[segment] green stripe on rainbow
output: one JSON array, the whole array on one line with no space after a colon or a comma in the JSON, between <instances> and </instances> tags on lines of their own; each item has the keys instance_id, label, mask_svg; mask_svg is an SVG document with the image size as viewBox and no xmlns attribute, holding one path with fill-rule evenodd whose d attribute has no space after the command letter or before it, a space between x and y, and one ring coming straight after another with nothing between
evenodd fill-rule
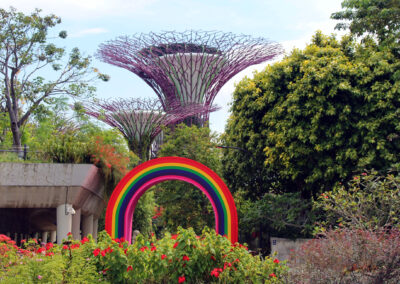
<instances>
[{"instance_id":1,"label":"green stripe on rainbow","mask_svg":"<svg viewBox=\"0 0 400 284\"><path fill-rule=\"evenodd\" d=\"M132 220L134 209L139 199L144 192L154 185L163 181L170 180L181 180L192 184L198 188L205 194L212 204L215 216L216 226L217 233L228 236L232 243L237 242L238 234L238 222L236 209L232 195L225 184L217 174L207 167L202 164L190 159L178 157L163 157L148 161L138 166L129 172L120 182L115 189L108 203L106 214L106 230L112 238L119 238L123 237L130 242L132 233Z\"/></svg>"}]
</instances>

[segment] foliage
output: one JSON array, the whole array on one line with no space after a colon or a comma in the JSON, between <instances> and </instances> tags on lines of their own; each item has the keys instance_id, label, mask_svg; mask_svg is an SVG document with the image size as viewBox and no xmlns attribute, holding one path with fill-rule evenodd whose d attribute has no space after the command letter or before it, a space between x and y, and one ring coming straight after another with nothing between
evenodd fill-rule
<instances>
[{"instance_id":1,"label":"foliage","mask_svg":"<svg viewBox=\"0 0 400 284\"><path fill-rule=\"evenodd\" d=\"M192 229L185 230L180 228L178 234L174 235L167 233L163 239L158 240L153 236L149 240L140 235L132 246L120 239L113 240L104 232L99 233L99 240L96 244L90 236L79 242L70 239L60 246L49 243L40 247L35 241L30 241L22 249L10 244L10 239L0 234L0 247L7 246L7 257L0 248L3 256L0 260L0 280L9 283L16 283L22 279L30 283L46 282L59 283L92 283L96 282L111 283L244 283L282 283L282 275L287 269L285 264L270 258L262 259L249 253L246 247L237 243L233 245L225 238L217 234L212 230L205 229L201 236L196 236Z\"/></svg>"},{"instance_id":2,"label":"foliage","mask_svg":"<svg viewBox=\"0 0 400 284\"><path fill-rule=\"evenodd\" d=\"M232 173L235 168L241 169L264 168L265 174L272 173L275 184L266 184L262 191L301 192L303 198L308 198L331 188L336 182L348 180L355 171L374 168L383 170L399 160L400 140L398 139L400 102L399 87L400 62L392 52L379 50L371 40L358 45L345 36L339 43L333 36L327 37L318 32L304 50L294 50L280 62L268 67L265 71L255 74L254 79L244 79L236 87L231 115L227 128L227 134L236 146L261 157L260 150L264 149L263 159L248 159L240 152L228 156L230 170L224 176L228 179L236 179L230 185L239 184L241 188L252 192L254 183L251 179L247 186L237 181L241 178L248 182L248 172L240 170L236 176ZM268 176L263 176L264 180L268 180Z\"/></svg>"},{"instance_id":3,"label":"foliage","mask_svg":"<svg viewBox=\"0 0 400 284\"><path fill-rule=\"evenodd\" d=\"M61 19L55 15L41 16L40 10L36 10L30 15L25 15L10 7L9 11L0 8L0 71L0 78L3 83L1 99L5 101L5 107L10 117L10 126L13 136L13 146L21 147L21 129L31 115L40 109L42 104L52 104L59 95L68 95L73 97L90 96L94 93L95 89L89 85L94 78L89 75L96 73L94 69L90 67L91 59L82 55L78 48L72 49L67 60L63 60L66 53L65 49L57 47L54 43L49 43L48 30L61 23ZM98 78L107 80L109 76L98 74ZM59 36L64 39L67 32L61 32Z\"/></svg>"},{"instance_id":4,"label":"foliage","mask_svg":"<svg viewBox=\"0 0 400 284\"><path fill-rule=\"evenodd\" d=\"M190 184L177 181L168 181L157 186L156 193L156 203L165 209L161 217L162 222L168 230L174 231L178 226L193 227L196 232L201 232L204 226L214 226L214 215L211 204L207 198L201 191ZM221 168L220 159L220 150L216 148L216 136L210 132L209 127L199 128L196 126L187 126L181 123L172 130L166 130L164 142L159 152L159 156L177 156L192 159L205 165L217 173L219 173Z\"/></svg>"},{"instance_id":5,"label":"foliage","mask_svg":"<svg viewBox=\"0 0 400 284\"><path fill-rule=\"evenodd\" d=\"M322 193L314 203L315 208L320 209L324 212L324 220L319 223L318 231L325 231L329 228L335 228L345 227L366 230L375 230L379 228L395 228L400 229L400 175L391 173L385 176L381 176L375 171L364 172L360 175L355 176L347 185L338 185L331 191Z\"/></svg>"},{"instance_id":6,"label":"foliage","mask_svg":"<svg viewBox=\"0 0 400 284\"><path fill-rule=\"evenodd\" d=\"M262 198L256 201L247 201L247 205L244 209L241 205L240 210L239 227L241 231L258 233L267 232L271 235L278 237L293 238L305 237L309 236L314 226L315 217L312 211L311 201L302 199L299 193L286 193L280 194L266 193Z\"/></svg>"},{"instance_id":7,"label":"foliage","mask_svg":"<svg viewBox=\"0 0 400 284\"><path fill-rule=\"evenodd\" d=\"M23 243L21 247L15 246L15 242L3 235L0 235L3 239L0 244L3 248L9 246L8 252L0 257L4 262L0 264L0 281L8 283L34 283L94 283L99 279L96 267L93 263L87 261L87 256L90 252L86 248L80 249L77 242L69 245L59 246L48 243L44 245L38 244L37 240L33 239ZM12 243L12 248L9 247Z\"/></svg>"},{"instance_id":8,"label":"foliage","mask_svg":"<svg viewBox=\"0 0 400 284\"><path fill-rule=\"evenodd\" d=\"M228 120L225 132L221 138L223 146L228 148L223 148L221 162L224 166L222 170L223 177L226 181L228 188L233 192L240 192L244 193L244 197L253 200L257 200L266 192L270 190L277 190L279 186L276 181L276 174L264 165L265 157L263 150L265 146L265 142L262 138L263 127L260 120L254 120L250 117L251 113L249 110L242 112L245 108L253 109L255 96L249 96L245 97L240 95L237 88L234 94L235 101L232 107L232 114ZM243 98L244 102L238 102Z\"/></svg>"},{"instance_id":9,"label":"foliage","mask_svg":"<svg viewBox=\"0 0 400 284\"><path fill-rule=\"evenodd\" d=\"M351 33L357 36L368 34L376 36L380 42L386 42L394 40L398 40L400 33L400 0L344 0L342 4L343 11L338 12L331 14L332 19L347 21L346 22L342 22L336 25L336 29L349 29Z\"/></svg>"},{"instance_id":10,"label":"foliage","mask_svg":"<svg viewBox=\"0 0 400 284\"><path fill-rule=\"evenodd\" d=\"M294 253L288 263L290 267L288 281L290 283L387 283L399 283L400 279L400 233L397 229L389 230L381 229L376 231L372 231L356 229L341 229L327 232L323 237L309 241Z\"/></svg>"}]
</instances>

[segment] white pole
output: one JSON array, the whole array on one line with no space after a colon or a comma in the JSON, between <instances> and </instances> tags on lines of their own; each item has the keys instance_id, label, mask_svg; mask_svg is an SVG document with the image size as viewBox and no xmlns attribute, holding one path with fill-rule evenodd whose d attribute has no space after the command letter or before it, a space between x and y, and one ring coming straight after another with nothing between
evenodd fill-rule
<instances>
[{"instance_id":1,"label":"white pole","mask_svg":"<svg viewBox=\"0 0 400 284\"><path fill-rule=\"evenodd\" d=\"M63 239L66 239L69 232L71 232L72 226L72 216L70 208L72 208L72 205L68 204L62 204L57 207L57 244L61 244Z\"/></svg>"}]
</instances>

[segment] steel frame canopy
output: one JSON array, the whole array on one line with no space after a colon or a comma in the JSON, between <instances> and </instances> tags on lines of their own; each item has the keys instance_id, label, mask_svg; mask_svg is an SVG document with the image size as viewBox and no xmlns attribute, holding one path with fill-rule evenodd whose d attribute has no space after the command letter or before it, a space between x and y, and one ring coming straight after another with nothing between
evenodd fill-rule
<instances>
[{"instance_id":1,"label":"steel frame canopy","mask_svg":"<svg viewBox=\"0 0 400 284\"><path fill-rule=\"evenodd\" d=\"M159 98L165 111L178 104L185 106L189 104L200 104L207 107L211 106L218 92L226 82L239 72L252 65L261 63L272 59L283 52L281 45L262 38L255 38L245 35L235 35L231 33L198 31L189 30L184 32L178 32L172 31L160 33L141 34L130 36L122 36L101 44L96 55L101 60L110 64L124 68L134 73L145 81L155 92ZM203 116L204 121L208 120L209 113Z\"/></svg>"},{"instance_id":2,"label":"steel frame canopy","mask_svg":"<svg viewBox=\"0 0 400 284\"><path fill-rule=\"evenodd\" d=\"M150 157L150 151L152 143L161 132L163 127L179 122L190 116L200 115L214 111L218 108L213 107L208 108L199 104L189 104L183 107L179 105L172 106L168 111L164 111L159 100L155 98L130 98L126 99L118 98L117 99L89 102L82 105L85 113L102 121L110 126L118 129L127 140L130 149L141 158L142 162L147 161Z\"/></svg>"}]
</instances>

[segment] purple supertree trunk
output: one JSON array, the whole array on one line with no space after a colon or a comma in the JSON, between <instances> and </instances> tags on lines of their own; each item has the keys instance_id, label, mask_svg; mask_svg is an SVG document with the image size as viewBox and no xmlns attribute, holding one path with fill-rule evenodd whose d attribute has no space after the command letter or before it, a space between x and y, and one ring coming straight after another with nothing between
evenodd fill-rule
<instances>
[{"instance_id":1,"label":"purple supertree trunk","mask_svg":"<svg viewBox=\"0 0 400 284\"><path fill-rule=\"evenodd\" d=\"M103 61L127 69L140 77L157 93L165 111L178 104L184 107L191 104L198 104L208 107L212 105L215 97L224 84L236 74L248 67L272 59L283 52L282 46L262 38L253 38L249 36L218 32L187 31L182 33L174 32L166 32L159 34L154 33L135 35L131 37L124 36L100 45L96 56ZM209 113L205 113L201 119L204 121L208 120Z\"/></svg>"},{"instance_id":2,"label":"purple supertree trunk","mask_svg":"<svg viewBox=\"0 0 400 284\"><path fill-rule=\"evenodd\" d=\"M150 157L150 151L152 143L158 134L162 131L162 127L177 123L184 120L185 118L203 114L211 111L215 111L216 107L208 107L198 104L189 104L184 107L177 105L171 105L168 111L164 111L163 107L158 99L143 99L131 98L129 99L116 99L104 101L90 102L83 105L84 110L87 114L100 120L113 127L117 128L127 140L129 148L140 158L142 162L147 161Z\"/></svg>"}]
</instances>

